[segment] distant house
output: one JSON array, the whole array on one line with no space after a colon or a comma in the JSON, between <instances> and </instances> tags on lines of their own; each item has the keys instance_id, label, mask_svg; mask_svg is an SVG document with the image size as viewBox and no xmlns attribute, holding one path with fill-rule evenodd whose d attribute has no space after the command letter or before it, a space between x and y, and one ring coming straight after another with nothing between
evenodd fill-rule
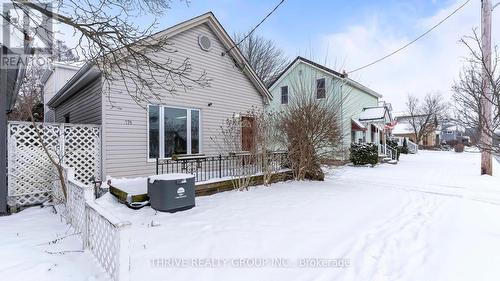
<instances>
[{"instance_id":1,"label":"distant house","mask_svg":"<svg viewBox=\"0 0 500 281\"><path fill-rule=\"evenodd\" d=\"M126 85L111 83L110 88L103 87L106 81L97 68L90 64L84 66L48 101L48 106L54 110L56 122L89 123L102 125L102 174L115 177L129 177L150 175L155 173L155 157L167 158L175 154L198 154L215 155L221 152L211 138L218 136L220 127L226 119L254 107L262 109L269 101L270 95L267 89L248 64L239 50L216 18L212 13L207 13L171 27L159 33L168 37L178 51L174 53L155 53L158 58L170 58L176 62L189 58L195 76L205 71L211 80L209 87L194 87L185 91L181 88L178 94L173 95L165 90L160 89L161 102L149 104L145 102L136 103L128 93ZM102 97L109 94L113 99L113 105L108 98ZM125 82L133 86L132 82Z\"/></svg>"},{"instance_id":2,"label":"distant house","mask_svg":"<svg viewBox=\"0 0 500 281\"><path fill-rule=\"evenodd\" d=\"M440 134L437 122L431 122L426 130L427 133L423 136L421 140L417 143L416 139L416 135L413 127L410 121L412 117L406 114L401 113L395 115L395 125L392 131L392 135L396 137L402 138L406 138L411 141L418 144L420 146L429 147L433 147L439 145L440 141ZM422 116L416 116L417 118Z\"/></svg>"},{"instance_id":3,"label":"distant house","mask_svg":"<svg viewBox=\"0 0 500 281\"><path fill-rule=\"evenodd\" d=\"M388 132L384 126L392 120L390 104L380 102L381 95L373 90L347 77L347 75L343 74L307 59L299 56L295 59L275 81L270 85L269 90L274 97L268 107L269 110L279 110L287 106L290 101L297 95L298 88L309 88L308 92L314 95L314 98L320 100L330 98L335 94L341 102L341 122L344 137L342 147L346 157L349 146L353 142L362 142L385 143L385 136Z\"/></svg>"},{"instance_id":4,"label":"distant house","mask_svg":"<svg viewBox=\"0 0 500 281\"><path fill-rule=\"evenodd\" d=\"M440 143L454 144L458 142L467 142L469 141L469 137L465 135L465 128L452 124L444 124L441 126L440 135Z\"/></svg>"},{"instance_id":5,"label":"distant house","mask_svg":"<svg viewBox=\"0 0 500 281\"><path fill-rule=\"evenodd\" d=\"M43 74L41 82L44 84L43 90L44 104L44 122L55 122L55 116L54 111L49 108L48 103L54 96L77 72L80 68L82 64L69 63L57 62L53 62L50 69L49 69Z\"/></svg>"},{"instance_id":6,"label":"distant house","mask_svg":"<svg viewBox=\"0 0 500 281\"><path fill-rule=\"evenodd\" d=\"M390 127L393 122L392 113L391 115L392 107L390 103L381 102L377 107L371 107L363 108L362 112L359 114L358 119L366 126L372 127L368 130L370 134L370 140L375 143L381 144L385 144L387 139L390 134ZM352 138L353 143L357 139ZM359 138L357 142L362 142Z\"/></svg>"}]
</instances>

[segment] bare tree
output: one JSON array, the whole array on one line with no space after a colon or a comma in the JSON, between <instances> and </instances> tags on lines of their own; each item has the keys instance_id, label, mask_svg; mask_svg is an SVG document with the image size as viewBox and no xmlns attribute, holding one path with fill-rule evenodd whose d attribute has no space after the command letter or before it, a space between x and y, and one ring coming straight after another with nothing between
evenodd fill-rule
<instances>
[{"instance_id":1,"label":"bare tree","mask_svg":"<svg viewBox=\"0 0 500 281\"><path fill-rule=\"evenodd\" d=\"M409 94L406 103L408 117L409 117L408 121L412 128L417 142L418 143L425 137L434 132L436 128L446 116L446 104L443 97L440 93L429 93L424 98L422 102L416 97Z\"/></svg>"},{"instance_id":2,"label":"bare tree","mask_svg":"<svg viewBox=\"0 0 500 281\"><path fill-rule=\"evenodd\" d=\"M187 90L195 86L208 86L210 81L204 71L194 75L189 57L179 61L168 57L160 59L154 55L159 52L168 54L178 52L173 44L163 33L155 33L158 21L170 8L171 0L154 0L150 1L138 0L125 1L119 0L105 0L96 2L91 0L76 1L72 0L57 0L47 4L31 1L11 0L14 8L9 15L2 15L7 22L24 34L25 39L32 40L37 37L43 38L46 43L52 45L57 42L55 37L57 32L47 27L46 22L54 22L73 29L77 44L73 49L81 56L83 60L97 67L100 71L106 83L124 82L128 93L135 102L139 103L163 100L159 90L165 90L172 94ZM141 17L141 25L136 24L138 18L148 14L152 20L147 23ZM19 19L29 20L33 25L26 29L26 22L21 23Z\"/></svg>"},{"instance_id":3,"label":"bare tree","mask_svg":"<svg viewBox=\"0 0 500 281\"><path fill-rule=\"evenodd\" d=\"M483 151L488 151L500 156L500 127L500 72L498 68L500 59L498 53L498 45L494 49L494 54L492 58L492 65L487 72L485 77L490 80L491 92L491 97L486 96L483 91L484 81L482 77L484 62L484 56L481 50L481 40L475 28L472 35L463 37L460 42L466 47L469 53L458 79L452 86L454 106L454 122L459 125L474 133L473 136L477 136L472 141ZM488 106L492 107L491 123L485 122L484 105L481 100L486 98ZM485 142L480 139L481 132L493 141L493 146L490 141Z\"/></svg>"},{"instance_id":4,"label":"bare tree","mask_svg":"<svg viewBox=\"0 0 500 281\"><path fill-rule=\"evenodd\" d=\"M239 48L251 66L264 83L268 87L275 79L289 64L289 60L286 56L283 50L278 47L273 41L252 33L239 45ZM238 33L233 36L234 42L240 42L245 36L246 34Z\"/></svg>"},{"instance_id":5,"label":"bare tree","mask_svg":"<svg viewBox=\"0 0 500 281\"><path fill-rule=\"evenodd\" d=\"M343 124L342 115L342 107L346 99L339 91L342 91L343 80L335 79L330 80L330 93L325 93L324 98L317 99L317 89L315 84L309 82L317 80L300 78L292 83L292 92L294 93L288 104L279 113L278 129L282 137L281 141L288 151L289 162L295 179L298 180L310 179L317 180L324 180L324 174L320 167L322 162L336 157L343 147L343 140L344 136L342 128Z\"/></svg>"}]
</instances>

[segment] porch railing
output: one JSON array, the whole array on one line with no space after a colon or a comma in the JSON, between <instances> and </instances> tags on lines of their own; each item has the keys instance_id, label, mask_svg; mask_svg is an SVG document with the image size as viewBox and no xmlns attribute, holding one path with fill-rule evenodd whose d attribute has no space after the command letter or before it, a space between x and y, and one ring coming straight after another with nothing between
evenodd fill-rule
<instances>
[{"instance_id":1,"label":"porch railing","mask_svg":"<svg viewBox=\"0 0 500 281\"><path fill-rule=\"evenodd\" d=\"M414 154L418 153L419 147L418 149L418 145L410 140L411 139L406 138L406 139L408 150L410 153ZM404 137L397 137L396 140L398 141L398 145L401 146L402 146L404 141Z\"/></svg>"},{"instance_id":2,"label":"porch railing","mask_svg":"<svg viewBox=\"0 0 500 281\"><path fill-rule=\"evenodd\" d=\"M397 160L397 150L394 148L386 144L379 144L378 148L379 152L379 155L384 155L388 158L392 159L393 160Z\"/></svg>"},{"instance_id":3,"label":"porch railing","mask_svg":"<svg viewBox=\"0 0 500 281\"><path fill-rule=\"evenodd\" d=\"M260 154L239 153L235 153L227 155L207 156L202 155L184 156L180 158L156 158L156 174L181 173L187 173L195 175L195 182L208 181L214 179L236 176L243 173L247 174L256 175L270 170L276 172L287 168L288 153L284 152L268 152L267 154L259 153Z\"/></svg>"}]
</instances>

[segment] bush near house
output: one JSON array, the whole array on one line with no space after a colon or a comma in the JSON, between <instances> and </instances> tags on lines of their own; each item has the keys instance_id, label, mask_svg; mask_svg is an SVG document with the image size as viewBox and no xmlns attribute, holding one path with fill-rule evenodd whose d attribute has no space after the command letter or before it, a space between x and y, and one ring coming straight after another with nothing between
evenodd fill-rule
<instances>
[{"instance_id":1,"label":"bush near house","mask_svg":"<svg viewBox=\"0 0 500 281\"><path fill-rule=\"evenodd\" d=\"M352 143L350 150L350 158L351 162L355 165L363 165L370 164L373 166L378 163L378 147L374 144L370 143L366 144L362 143L358 144L359 143Z\"/></svg>"}]
</instances>

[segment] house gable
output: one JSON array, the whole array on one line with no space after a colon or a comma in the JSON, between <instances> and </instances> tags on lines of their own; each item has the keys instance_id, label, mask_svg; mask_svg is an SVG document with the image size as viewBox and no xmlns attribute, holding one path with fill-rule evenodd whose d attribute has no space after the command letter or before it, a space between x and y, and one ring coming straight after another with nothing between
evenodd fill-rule
<instances>
[{"instance_id":1,"label":"house gable","mask_svg":"<svg viewBox=\"0 0 500 281\"><path fill-rule=\"evenodd\" d=\"M154 53L154 59L160 62L170 58L175 64L189 58L192 68L191 76L196 77L205 72L210 80L210 86L206 87L195 86L188 89L179 89L178 93L173 95L164 89L159 89L157 93L161 96L161 101L151 101L162 107L196 110L200 111L200 153L208 155L217 155L221 153L218 144L214 141L226 119L236 114L244 113L252 107L262 109L267 101L268 92L259 91L257 85L248 72L249 70L241 66L235 55L225 54L228 48L214 29L211 23L205 21L178 32L170 38L177 51L173 53ZM132 81L121 81L115 80L102 90L104 95L109 95L110 99L103 99L103 135L105 174L117 177L145 176L155 174L155 162L148 157L148 103L137 104L127 93L127 86L133 85ZM198 39L201 34L209 37L212 44L210 51L202 50L198 43Z\"/></svg>"}]
</instances>

